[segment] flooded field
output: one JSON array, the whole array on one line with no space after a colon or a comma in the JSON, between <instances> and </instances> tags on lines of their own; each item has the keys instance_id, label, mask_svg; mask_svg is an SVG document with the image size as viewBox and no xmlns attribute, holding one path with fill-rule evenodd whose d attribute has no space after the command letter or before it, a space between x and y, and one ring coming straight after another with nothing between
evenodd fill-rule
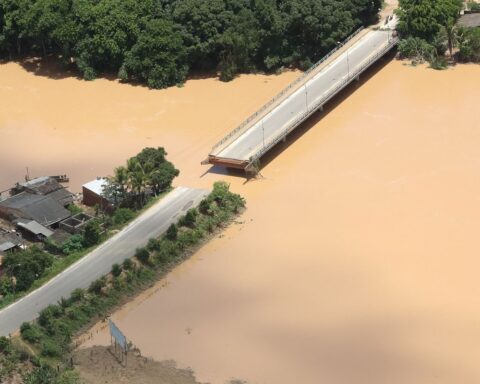
<instances>
[{"instance_id":1,"label":"flooded field","mask_svg":"<svg viewBox=\"0 0 480 384\"><path fill-rule=\"evenodd\" d=\"M480 245L477 238L480 225L480 140L478 113L480 66L461 66L441 72L408 66L395 60L378 69L374 76L314 119L270 156L260 179L246 183L241 177L223 174L221 170L198 165L216 139L297 75L291 72L277 77L245 76L226 85L212 79L190 81L185 87L155 92L102 80L90 84L73 79L53 80L29 74L13 64L0 67L0 131L3 137L0 158L2 180L12 180L29 162L36 173L55 172L70 173L75 187L98 174L104 174L146 145L163 145L182 172L177 184L206 187L219 178L232 182L232 188L247 197L248 209L239 222L209 243L156 286L115 313L113 319L143 354L160 361L172 359L182 368L191 367L198 380L219 384L233 378L261 384L320 383L348 384L421 383L478 383L480 379L480 289L478 279ZM99 323L84 346L109 343L109 336ZM5 164L14 164L4 177Z\"/></svg>"}]
</instances>

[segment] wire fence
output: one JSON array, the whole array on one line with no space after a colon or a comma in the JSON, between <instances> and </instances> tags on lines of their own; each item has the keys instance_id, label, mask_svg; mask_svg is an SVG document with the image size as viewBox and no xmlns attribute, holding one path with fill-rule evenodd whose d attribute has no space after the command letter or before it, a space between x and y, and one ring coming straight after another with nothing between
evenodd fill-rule
<instances>
[{"instance_id":1,"label":"wire fence","mask_svg":"<svg viewBox=\"0 0 480 384\"><path fill-rule=\"evenodd\" d=\"M212 153L236 134L240 135L242 130L247 127L250 122L256 118L281 98L294 87L303 81L317 68L344 46L351 40L361 32L365 28L361 27L347 37L344 41L306 71L299 77L291 83L254 113L247 118L238 126L229 133L221 140L214 145L212 149Z\"/></svg>"}]
</instances>

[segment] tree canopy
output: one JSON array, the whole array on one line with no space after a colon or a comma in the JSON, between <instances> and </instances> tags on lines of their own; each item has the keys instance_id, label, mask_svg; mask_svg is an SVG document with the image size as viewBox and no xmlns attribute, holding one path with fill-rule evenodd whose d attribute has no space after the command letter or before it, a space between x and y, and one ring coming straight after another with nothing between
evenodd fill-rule
<instances>
[{"instance_id":1,"label":"tree canopy","mask_svg":"<svg viewBox=\"0 0 480 384\"><path fill-rule=\"evenodd\" d=\"M182 83L190 71L220 71L221 79L228 80L240 72L259 70L274 71L284 66L296 66L305 67L316 61L334 47L337 41L344 38L362 24L368 24L376 18L382 0L129 0L0 0L0 57L12 58L24 55L59 55L65 63L74 63L85 79L93 79L104 72L117 73L122 80L143 82L153 89Z\"/></svg>"},{"instance_id":2,"label":"tree canopy","mask_svg":"<svg viewBox=\"0 0 480 384\"><path fill-rule=\"evenodd\" d=\"M127 160L126 166L121 166L116 168L112 177L108 178L107 184L104 188L103 194L107 199L123 206L132 206L140 209L146 202L147 196L149 194L157 195L167 190L171 185L174 178L179 175L179 170L175 168L173 164L165 158L167 154L163 147L154 148L148 147L142 150L139 154Z\"/></svg>"},{"instance_id":3,"label":"tree canopy","mask_svg":"<svg viewBox=\"0 0 480 384\"><path fill-rule=\"evenodd\" d=\"M459 17L459 13L462 8L462 0L400 0L399 5L398 13L400 20L397 28L404 36L421 38L427 41L432 41L442 29L447 27L455 23Z\"/></svg>"}]
</instances>

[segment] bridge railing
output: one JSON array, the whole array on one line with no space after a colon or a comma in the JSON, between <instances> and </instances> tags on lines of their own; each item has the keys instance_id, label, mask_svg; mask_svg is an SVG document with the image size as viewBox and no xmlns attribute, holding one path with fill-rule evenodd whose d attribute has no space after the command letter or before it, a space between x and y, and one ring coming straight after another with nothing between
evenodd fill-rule
<instances>
[{"instance_id":1,"label":"bridge railing","mask_svg":"<svg viewBox=\"0 0 480 384\"><path fill-rule=\"evenodd\" d=\"M218 148L230 139L236 134L240 134L242 129L244 128L253 120L266 110L277 101L280 99L295 86L303 81L317 68L362 31L365 27L360 27L354 32L350 35L340 44L312 66L299 77L291 83L285 88L265 104L261 108L251 115L246 119L238 126L229 133L221 140L214 145L212 149L212 153Z\"/></svg>"},{"instance_id":2,"label":"bridge railing","mask_svg":"<svg viewBox=\"0 0 480 384\"><path fill-rule=\"evenodd\" d=\"M258 161L261 157L280 141L294 129L339 92L377 60L384 55L398 43L398 39L390 34L388 44L372 56L357 66L356 70L354 71L344 79L336 86L304 113L295 120L274 138L268 142L254 155L249 160L249 164L253 164Z\"/></svg>"}]
</instances>

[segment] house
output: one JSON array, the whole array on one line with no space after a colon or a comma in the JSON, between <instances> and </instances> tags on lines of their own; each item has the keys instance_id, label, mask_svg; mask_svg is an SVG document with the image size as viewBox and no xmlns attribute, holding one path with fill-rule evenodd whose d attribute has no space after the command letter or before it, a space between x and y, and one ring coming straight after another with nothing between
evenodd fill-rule
<instances>
[{"instance_id":1,"label":"house","mask_svg":"<svg viewBox=\"0 0 480 384\"><path fill-rule=\"evenodd\" d=\"M23 183L17 183L12 190L14 195L19 194L25 192L36 195L44 196L48 196L55 200L56 202L65 207L73 203L73 194L60 184L55 178L45 176L33 179Z\"/></svg>"},{"instance_id":2,"label":"house","mask_svg":"<svg viewBox=\"0 0 480 384\"><path fill-rule=\"evenodd\" d=\"M103 196L103 190L107 183L107 178L98 178L94 180L87 183L82 186L83 200L83 204L87 205L92 207L97 206L103 209L112 209L112 203Z\"/></svg>"},{"instance_id":3,"label":"house","mask_svg":"<svg viewBox=\"0 0 480 384\"><path fill-rule=\"evenodd\" d=\"M14 232L10 232L0 229L0 252L4 253L6 252L13 251L20 248L20 246L22 243L22 239L20 235L18 233Z\"/></svg>"},{"instance_id":4,"label":"house","mask_svg":"<svg viewBox=\"0 0 480 384\"><path fill-rule=\"evenodd\" d=\"M34 194L29 192L23 191L7 199L0 202L0 217L13 222L14 221L20 219L26 219L33 220L44 226L54 226L63 220L71 216L71 213L60 203L53 197L49 194L45 195Z\"/></svg>"},{"instance_id":5,"label":"house","mask_svg":"<svg viewBox=\"0 0 480 384\"><path fill-rule=\"evenodd\" d=\"M17 226L18 230L22 233L25 238L34 241L43 241L51 236L55 233L53 231L40 224L34 220L23 219L19 219L14 222Z\"/></svg>"}]
</instances>

